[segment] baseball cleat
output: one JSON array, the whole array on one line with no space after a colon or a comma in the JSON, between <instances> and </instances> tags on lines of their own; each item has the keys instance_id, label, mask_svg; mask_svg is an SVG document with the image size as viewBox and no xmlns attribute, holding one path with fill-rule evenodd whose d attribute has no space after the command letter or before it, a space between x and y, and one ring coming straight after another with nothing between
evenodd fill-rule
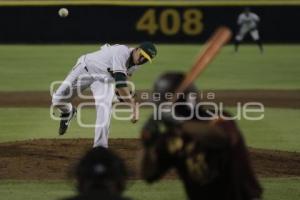
<instances>
[{"instance_id":1,"label":"baseball cleat","mask_svg":"<svg viewBox=\"0 0 300 200\"><path fill-rule=\"evenodd\" d=\"M77 111L76 108L73 107L71 112L69 113L62 113L60 117L61 118L59 130L59 135L62 135L66 133L64 132L66 132L72 118L76 115Z\"/></svg>"}]
</instances>

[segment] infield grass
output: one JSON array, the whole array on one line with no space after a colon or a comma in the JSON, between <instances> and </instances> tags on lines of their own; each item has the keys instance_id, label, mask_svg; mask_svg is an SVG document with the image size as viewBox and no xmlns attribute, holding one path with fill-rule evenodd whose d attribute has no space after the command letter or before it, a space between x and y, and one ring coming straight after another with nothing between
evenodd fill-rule
<instances>
[{"instance_id":1,"label":"infield grass","mask_svg":"<svg viewBox=\"0 0 300 200\"><path fill-rule=\"evenodd\" d=\"M199 88L208 89L300 89L300 59L299 55L300 45L266 45L266 51L262 56L255 45L242 45L239 53L233 53L233 46L227 46L196 82ZM48 91L51 81L63 80L80 55L97 50L100 45L0 45L0 69L1 73L0 86L0 91ZM69 131L64 137L57 137L58 121L50 120L48 108L0 108L0 142L45 138L93 138L94 128L80 128L77 122L73 121ZM276 109L266 108L264 121L239 121L240 126L245 135L248 145L253 147L293 151L300 151L300 145L299 124L300 114L299 110L285 109ZM151 88L155 79L162 73L166 71L188 71L201 47L200 45L158 45L158 56L152 65L148 64L143 68L136 72L133 78L137 89L146 89ZM73 186L67 181L12 181L0 180L0 195L7 200L50 200L57 199L74 194ZM141 181L131 181L126 194L134 199L149 200L177 200L186 199L181 183L176 180L165 180L151 186L149 186ZM261 180L265 189L264 200L293 200L300 199L300 178L266 178ZM137 125L133 125L129 122L113 120L111 124L111 138L137 138L141 127L152 110L142 110L141 119ZM83 112L83 122L93 125L95 118L95 109L88 109Z\"/></svg>"},{"instance_id":2,"label":"infield grass","mask_svg":"<svg viewBox=\"0 0 300 200\"><path fill-rule=\"evenodd\" d=\"M0 142L41 138L93 138L94 134L94 128L83 128L78 125L79 115L72 123L68 133L63 136L58 136L57 130L59 122L51 119L49 109L45 108L0 108L0 122ZM300 152L300 148L299 144L300 138L299 132L300 126L298 122L300 118L300 114L299 110L287 109L266 108L264 115L265 115L264 119L259 121L252 121L242 120L238 122L247 140L247 144L252 147L282 150L295 151ZM149 109L142 109L140 114L141 120L136 124L132 124L128 121L112 120L110 138L135 138L139 137L139 132L146 119L147 119L152 111ZM86 109L82 111L82 116L81 121L87 124L93 125L95 120L95 109ZM234 112L234 109L229 109L233 112Z\"/></svg>"},{"instance_id":3,"label":"infield grass","mask_svg":"<svg viewBox=\"0 0 300 200\"><path fill-rule=\"evenodd\" d=\"M234 53L232 45L225 47L219 56L213 62L196 82L199 88L206 89L300 89L300 70L299 66L300 60L299 54L300 50L300 45L266 45L264 54L260 54L256 46L252 45L242 45L239 53ZM99 45L0 45L0 69L1 73L0 86L0 91L48 91L52 81L63 80L74 64L79 56L99 49ZM200 45L158 45L158 55L153 64L149 64L137 71L133 77L133 81L136 85L136 89L146 89L151 88L155 79L162 73L166 71L181 71L185 72L189 69L202 46Z\"/></svg>"},{"instance_id":4,"label":"infield grass","mask_svg":"<svg viewBox=\"0 0 300 200\"><path fill-rule=\"evenodd\" d=\"M26 199L35 200L49 200L60 199L67 196L71 196L75 194L75 191L71 183L64 181L8 181L2 180L0 183L0 192L1 196L5 196L5 200L22 200ZM177 180L164 180L149 186L142 181L133 181L129 182L126 195L136 200L182 200L186 198L181 182ZM262 184L264 188L264 200L295 200L300 198L300 178L262 178Z\"/></svg>"}]
</instances>

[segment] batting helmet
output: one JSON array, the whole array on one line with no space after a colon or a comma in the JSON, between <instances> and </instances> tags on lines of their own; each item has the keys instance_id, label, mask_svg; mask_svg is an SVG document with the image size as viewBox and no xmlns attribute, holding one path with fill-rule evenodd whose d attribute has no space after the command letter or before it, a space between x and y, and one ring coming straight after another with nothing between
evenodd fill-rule
<instances>
[{"instance_id":1,"label":"batting helmet","mask_svg":"<svg viewBox=\"0 0 300 200\"><path fill-rule=\"evenodd\" d=\"M153 96L159 96L159 98L155 98L153 99L155 103L159 104L163 102L169 101L171 96L176 95L177 102L185 102L190 104L191 105L195 105L198 100L199 100L198 95L198 91L195 85L193 84L191 85L187 88L181 93L177 93L177 94L174 93L184 79L185 75L183 73L179 72L169 72L162 75L155 81L153 91ZM183 112L187 110L191 111L191 108L187 108L186 106L176 106L178 112Z\"/></svg>"},{"instance_id":2,"label":"batting helmet","mask_svg":"<svg viewBox=\"0 0 300 200\"><path fill-rule=\"evenodd\" d=\"M127 177L127 171L122 159L115 154L111 151L105 148L101 147L97 147L87 152L87 153L80 161L76 169L75 173L78 183L78 189L80 193L85 193L94 190L105 190L109 191L113 190L121 193L125 189L125 185Z\"/></svg>"}]
</instances>

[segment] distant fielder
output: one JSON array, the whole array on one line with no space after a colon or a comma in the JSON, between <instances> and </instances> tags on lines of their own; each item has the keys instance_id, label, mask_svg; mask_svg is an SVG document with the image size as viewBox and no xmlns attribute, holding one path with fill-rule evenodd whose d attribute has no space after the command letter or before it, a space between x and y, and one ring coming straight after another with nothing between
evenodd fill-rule
<instances>
[{"instance_id":1,"label":"distant fielder","mask_svg":"<svg viewBox=\"0 0 300 200\"><path fill-rule=\"evenodd\" d=\"M134 123L138 120L138 116L136 113L135 101L131 96L127 82L127 78L132 75L134 71L138 69L140 65L152 60L156 55L157 51L155 46L150 42L145 42L134 48L130 48L124 45L112 45L106 44L102 46L100 50L81 56L72 70L54 94L52 98L52 105L61 111L61 118L59 130L59 134L62 135L66 132L71 120L76 113L76 108L72 106L71 102L74 97L87 88L90 87L95 101L97 115L96 120L94 143L94 147L101 146L107 148L108 146L108 142L109 128L111 115L112 103L115 93L115 89L121 97L128 97L121 99L130 104L132 108L132 122Z\"/></svg>"},{"instance_id":2,"label":"distant fielder","mask_svg":"<svg viewBox=\"0 0 300 200\"><path fill-rule=\"evenodd\" d=\"M239 15L237 23L239 27L239 30L235 38L235 50L237 53L239 45L243 40L245 36L245 35L249 33L254 41L258 44L259 47L261 52L263 52L263 48L262 43L260 39L258 27L258 23L260 22L260 19L258 15L252 12L251 12L249 8L245 8L244 12Z\"/></svg>"}]
</instances>

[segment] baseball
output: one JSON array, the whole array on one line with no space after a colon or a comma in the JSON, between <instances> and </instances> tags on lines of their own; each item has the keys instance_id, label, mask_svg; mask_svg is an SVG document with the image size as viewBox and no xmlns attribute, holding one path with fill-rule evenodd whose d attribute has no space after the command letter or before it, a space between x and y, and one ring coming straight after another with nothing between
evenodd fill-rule
<instances>
[{"instance_id":1,"label":"baseball","mask_svg":"<svg viewBox=\"0 0 300 200\"><path fill-rule=\"evenodd\" d=\"M69 12L67 8L60 8L58 12L59 16L62 17L67 17L69 14Z\"/></svg>"}]
</instances>

